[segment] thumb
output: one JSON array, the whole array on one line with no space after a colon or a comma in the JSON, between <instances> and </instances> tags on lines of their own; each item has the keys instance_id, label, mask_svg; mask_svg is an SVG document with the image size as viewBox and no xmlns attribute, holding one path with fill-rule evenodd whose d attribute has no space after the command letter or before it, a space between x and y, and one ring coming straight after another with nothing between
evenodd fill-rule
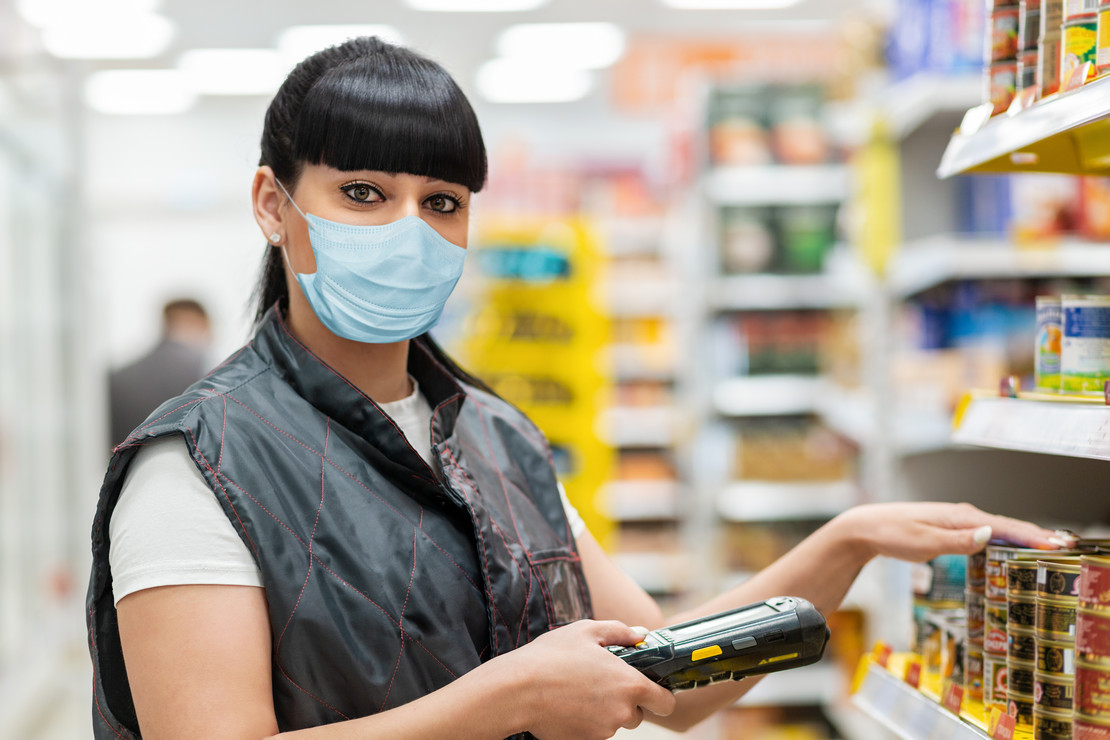
<instances>
[{"instance_id":1,"label":"thumb","mask_svg":"<svg viewBox=\"0 0 1110 740\"><path fill-rule=\"evenodd\" d=\"M604 646L615 645L627 646L636 644L642 640L647 631L642 628L630 627L618 621L610 620L595 622L594 627L594 633L600 645Z\"/></svg>"}]
</instances>

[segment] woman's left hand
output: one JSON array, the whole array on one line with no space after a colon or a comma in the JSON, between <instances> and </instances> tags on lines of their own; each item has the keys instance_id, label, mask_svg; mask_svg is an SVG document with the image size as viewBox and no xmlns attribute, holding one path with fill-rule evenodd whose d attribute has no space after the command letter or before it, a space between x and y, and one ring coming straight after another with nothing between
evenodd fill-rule
<instances>
[{"instance_id":1,"label":"woman's left hand","mask_svg":"<svg viewBox=\"0 0 1110 740\"><path fill-rule=\"evenodd\" d=\"M906 502L861 505L840 515L842 525L848 526L855 537L863 541L871 556L882 555L915 562L925 561L943 554L970 554L982 549L989 540L1004 540L1018 546L1049 550L1071 546L1073 541L1059 534L1025 521L986 513L968 503Z\"/></svg>"}]
</instances>

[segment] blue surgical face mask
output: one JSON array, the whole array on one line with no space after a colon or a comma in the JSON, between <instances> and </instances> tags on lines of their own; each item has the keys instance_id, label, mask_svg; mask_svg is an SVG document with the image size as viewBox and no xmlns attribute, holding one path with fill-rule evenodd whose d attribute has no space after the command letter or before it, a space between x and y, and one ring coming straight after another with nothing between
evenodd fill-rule
<instances>
[{"instance_id":1,"label":"blue surgical face mask","mask_svg":"<svg viewBox=\"0 0 1110 740\"><path fill-rule=\"evenodd\" d=\"M324 325L338 336L365 343L392 343L414 338L434 326L462 273L466 250L445 239L420 217L409 216L387 224L374 226L352 225L327 220L301 211L279 180L279 186L308 224L310 243L316 260L316 273L310 274L298 273L290 267L311 307Z\"/></svg>"}]
</instances>

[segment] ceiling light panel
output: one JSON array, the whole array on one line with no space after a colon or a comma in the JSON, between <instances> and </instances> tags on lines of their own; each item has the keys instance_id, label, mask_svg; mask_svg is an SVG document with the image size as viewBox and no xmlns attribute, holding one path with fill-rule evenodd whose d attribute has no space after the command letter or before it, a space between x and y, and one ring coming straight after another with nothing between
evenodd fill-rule
<instances>
[{"instance_id":1,"label":"ceiling light panel","mask_svg":"<svg viewBox=\"0 0 1110 740\"><path fill-rule=\"evenodd\" d=\"M375 36L386 42L403 46L406 42L402 34L394 26L380 25L310 25L290 27L281 32L276 41L277 50L288 60L299 61L314 53L354 38L366 36Z\"/></svg>"},{"instance_id":2,"label":"ceiling light panel","mask_svg":"<svg viewBox=\"0 0 1110 740\"><path fill-rule=\"evenodd\" d=\"M290 64L281 53L272 49L195 49L183 53L179 59L177 66L197 93L208 95L272 95L282 83L290 68Z\"/></svg>"},{"instance_id":3,"label":"ceiling light panel","mask_svg":"<svg viewBox=\"0 0 1110 740\"><path fill-rule=\"evenodd\" d=\"M496 103L548 103L569 102L584 98L593 88L593 77L588 71L565 66L528 63L517 60L497 58L484 63L479 69L476 76L476 85L481 96L488 101Z\"/></svg>"},{"instance_id":4,"label":"ceiling light panel","mask_svg":"<svg viewBox=\"0 0 1110 740\"><path fill-rule=\"evenodd\" d=\"M511 11L516 12L534 10L547 4L548 0L404 0L405 4L414 10L445 12L502 12Z\"/></svg>"},{"instance_id":5,"label":"ceiling light panel","mask_svg":"<svg viewBox=\"0 0 1110 740\"><path fill-rule=\"evenodd\" d=\"M42 42L45 49L55 57L70 59L144 59L158 56L166 51L175 34L175 25L165 17L151 13L98 16L75 16L62 23L51 24L42 30Z\"/></svg>"},{"instance_id":6,"label":"ceiling light panel","mask_svg":"<svg viewBox=\"0 0 1110 740\"><path fill-rule=\"evenodd\" d=\"M616 24L599 22L579 23L531 23L514 25L504 30L499 36L496 43L497 53L503 58L571 66L581 69L592 69L608 67L620 59L626 49L625 33Z\"/></svg>"},{"instance_id":7,"label":"ceiling light panel","mask_svg":"<svg viewBox=\"0 0 1110 740\"><path fill-rule=\"evenodd\" d=\"M176 70L170 69L152 70L110 70L93 73L84 85L84 97L89 108L102 113L120 115L159 115L180 114L190 109L196 101L196 96L183 75Z\"/></svg>"},{"instance_id":8,"label":"ceiling light panel","mask_svg":"<svg viewBox=\"0 0 1110 740\"><path fill-rule=\"evenodd\" d=\"M124 15L154 13L160 6L160 0L16 0L16 10L20 17L29 24L38 28L44 28L56 25L74 25L74 20L91 20L110 16L117 17Z\"/></svg>"}]
</instances>

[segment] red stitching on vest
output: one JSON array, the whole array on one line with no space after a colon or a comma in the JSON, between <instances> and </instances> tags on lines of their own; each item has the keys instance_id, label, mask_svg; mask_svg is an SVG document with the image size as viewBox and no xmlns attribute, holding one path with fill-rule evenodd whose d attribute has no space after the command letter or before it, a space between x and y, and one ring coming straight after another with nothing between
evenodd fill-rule
<instances>
[{"instance_id":1,"label":"red stitching on vest","mask_svg":"<svg viewBox=\"0 0 1110 740\"><path fill-rule=\"evenodd\" d=\"M218 476L222 463L222 459L225 443L227 416L227 403L226 396L221 393L221 399L223 403L223 408L221 432L220 445L218 458L217 460L216 473Z\"/></svg>"},{"instance_id":2,"label":"red stitching on vest","mask_svg":"<svg viewBox=\"0 0 1110 740\"><path fill-rule=\"evenodd\" d=\"M186 427L185 430L189 435L193 442L193 449L195 453L201 460L212 475L215 483L223 494L236 518L243 533L255 554L256 560L258 556L258 550L256 545L246 529L239 515L224 486L220 484L219 476L212 468L210 464L199 448L196 438L191 429ZM231 482L225 475L224 478Z\"/></svg>"},{"instance_id":3,"label":"red stitching on vest","mask_svg":"<svg viewBox=\"0 0 1110 740\"><path fill-rule=\"evenodd\" d=\"M105 715L100 705L97 690L97 683L96 676L98 664L97 655L97 648L95 636L95 622L94 611L91 605L88 607L89 623L89 632L92 655L93 681L93 693L94 705L100 718L104 723L116 736L122 740L130 740L114 727Z\"/></svg>"},{"instance_id":4,"label":"red stitching on vest","mask_svg":"<svg viewBox=\"0 0 1110 740\"><path fill-rule=\"evenodd\" d=\"M140 427L135 430L121 443L113 451L117 451L125 446L141 432L165 418L191 405L208 399L205 397L192 400L185 403Z\"/></svg>"},{"instance_id":5,"label":"red stitching on vest","mask_svg":"<svg viewBox=\"0 0 1110 740\"><path fill-rule=\"evenodd\" d=\"M253 347L254 341L252 340L246 344L206 374L206 377L211 375L216 371L231 363L236 359L247 349Z\"/></svg>"},{"instance_id":6,"label":"red stitching on vest","mask_svg":"<svg viewBox=\"0 0 1110 740\"><path fill-rule=\"evenodd\" d=\"M277 663L279 670L285 679L289 681L292 685L303 693L334 712L339 715L342 719L347 720L352 719L340 711L326 702L305 689L298 684L289 676L281 665Z\"/></svg>"},{"instance_id":7,"label":"red stitching on vest","mask_svg":"<svg viewBox=\"0 0 1110 740\"><path fill-rule=\"evenodd\" d=\"M413 565L410 574L410 579L406 593L400 616L401 634L401 642L397 658L385 696L378 712L384 711L388 701L399 667L404 650L405 638L405 633L403 627L404 616L407 609L407 605L411 592L414 579L417 561L417 532L414 528L413 535Z\"/></svg>"}]
</instances>

